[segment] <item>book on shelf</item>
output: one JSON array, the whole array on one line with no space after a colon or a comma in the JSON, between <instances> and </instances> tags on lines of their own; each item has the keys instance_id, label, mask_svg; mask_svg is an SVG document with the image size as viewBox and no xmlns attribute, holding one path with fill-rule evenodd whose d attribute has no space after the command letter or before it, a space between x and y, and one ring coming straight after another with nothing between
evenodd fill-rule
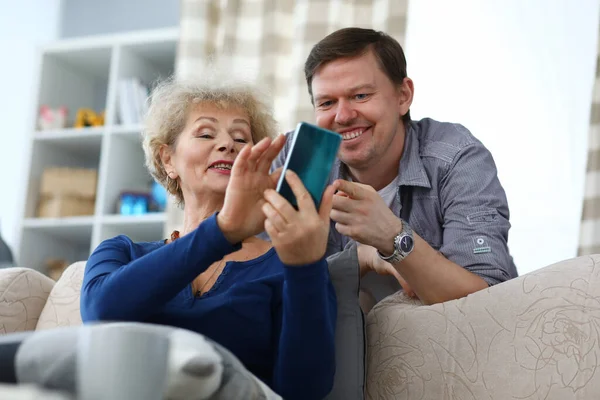
<instances>
[{"instance_id":1,"label":"book on shelf","mask_svg":"<svg viewBox=\"0 0 600 400\"><path fill-rule=\"evenodd\" d=\"M118 85L118 111L121 124L130 125L140 124L147 110L147 99L149 95L148 86L144 85L139 79L134 77L135 78L124 78L119 80Z\"/></svg>"}]
</instances>

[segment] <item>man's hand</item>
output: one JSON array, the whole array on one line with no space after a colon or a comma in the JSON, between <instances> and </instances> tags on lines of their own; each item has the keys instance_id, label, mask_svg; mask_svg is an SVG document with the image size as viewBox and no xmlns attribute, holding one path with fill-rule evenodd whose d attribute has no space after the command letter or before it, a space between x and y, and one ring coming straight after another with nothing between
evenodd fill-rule
<instances>
[{"instance_id":1,"label":"man's hand","mask_svg":"<svg viewBox=\"0 0 600 400\"><path fill-rule=\"evenodd\" d=\"M393 239L402 229L402 223L387 206L381 197L371 186L337 179L333 184L334 188L342 192L334 196L333 203L333 208L330 215L331 219L336 222L335 227L340 234L350 237L356 241L377 248L383 255L391 255L394 251Z\"/></svg>"},{"instance_id":2,"label":"man's hand","mask_svg":"<svg viewBox=\"0 0 600 400\"><path fill-rule=\"evenodd\" d=\"M373 271L380 275L391 275L395 277L402 287L405 294L411 297L417 298L415 293L406 281L394 267L393 265L383 260L377 255L377 251L374 247L358 243L357 244L357 251L361 277L365 275L368 271Z\"/></svg>"}]
</instances>

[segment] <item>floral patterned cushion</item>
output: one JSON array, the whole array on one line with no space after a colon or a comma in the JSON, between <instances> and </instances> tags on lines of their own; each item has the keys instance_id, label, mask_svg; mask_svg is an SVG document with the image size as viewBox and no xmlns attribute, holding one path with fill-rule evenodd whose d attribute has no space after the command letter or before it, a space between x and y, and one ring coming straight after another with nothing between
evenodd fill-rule
<instances>
[{"instance_id":1,"label":"floral patterned cushion","mask_svg":"<svg viewBox=\"0 0 600 400\"><path fill-rule=\"evenodd\" d=\"M366 398L371 399L532 399L596 399L600 389L600 254L567 260L479 292L462 299L432 306L424 306L400 293L390 296L375 306L367 318L368 351Z\"/></svg>"},{"instance_id":2,"label":"floral patterned cushion","mask_svg":"<svg viewBox=\"0 0 600 400\"><path fill-rule=\"evenodd\" d=\"M6 269L0 269L0 334L34 330L38 321L39 316L54 285L54 281L41 273L32 269L22 268L8 268Z\"/></svg>"},{"instance_id":3,"label":"floral patterned cushion","mask_svg":"<svg viewBox=\"0 0 600 400\"><path fill-rule=\"evenodd\" d=\"M47 302L40 315L36 330L49 329L59 327L76 326L82 324L80 309L80 293L85 266L85 262L81 261L71 265L64 271L48 297Z\"/></svg>"}]
</instances>

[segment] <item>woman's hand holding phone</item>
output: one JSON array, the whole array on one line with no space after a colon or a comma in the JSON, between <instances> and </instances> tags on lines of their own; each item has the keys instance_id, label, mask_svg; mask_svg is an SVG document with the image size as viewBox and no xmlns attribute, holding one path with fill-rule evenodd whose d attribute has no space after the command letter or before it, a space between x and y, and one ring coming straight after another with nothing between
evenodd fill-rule
<instances>
[{"instance_id":1,"label":"woman's hand holding phone","mask_svg":"<svg viewBox=\"0 0 600 400\"><path fill-rule=\"evenodd\" d=\"M313 263L319 260L325 255L330 227L329 215L332 207L332 201L334 190L332 186L328 186L324 192L321 201L320 208L317 212L314 201L298 176L292 170L287 170L285 178L293 192L298 204L297 211L287 200L274 190L268 189L264 192L265 204L261 207L266 218L265 223L265 230L270 237L278 255L282 262L287 265L303 265Z\"/></svg>"},{"instance_id":2,"label":"woman's hand holding phone","mask_svg":"<svg viewBox=\"0 0 600 400\"><path fill-rule=\"evenodd\" d=\"M273 140L266 138L262 140L254 146L248 145L240 152L234 162L223 205L221 212L217 216L218 224L225 237L232 243L236 243L262 232L264 223L264 217L261 212L261 207L264 202L263 194L266 188L275 188L281 170L277 170L270 174L269 170L273 160L285 145L285 137L282 135Z\"/></svg>"}]
</instances>

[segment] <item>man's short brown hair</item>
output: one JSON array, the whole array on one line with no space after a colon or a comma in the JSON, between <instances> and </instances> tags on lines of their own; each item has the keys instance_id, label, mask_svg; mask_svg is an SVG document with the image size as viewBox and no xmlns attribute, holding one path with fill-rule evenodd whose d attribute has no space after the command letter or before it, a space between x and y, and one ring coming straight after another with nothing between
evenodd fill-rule
<instances>
[{"instance_id":1,"label":"man's short brown hair","mask_svg":"<svg viewBox=\"0 0 600 400\"><path fill-rule=\"evenodd\" d=\"M356 57L364 54L369 51L373 52L382 70L394 84L401 85L407 76L407 64L403 49L396 40L384 32L355 27L350 27L335 31L324 38L313 47L305 62L304 71L310 97L313 103L312 82L313 78L318 68L327 63L341 58ZM405 122L411 121L409 111L402 117Z\"/></svg>"}]
</instances>

